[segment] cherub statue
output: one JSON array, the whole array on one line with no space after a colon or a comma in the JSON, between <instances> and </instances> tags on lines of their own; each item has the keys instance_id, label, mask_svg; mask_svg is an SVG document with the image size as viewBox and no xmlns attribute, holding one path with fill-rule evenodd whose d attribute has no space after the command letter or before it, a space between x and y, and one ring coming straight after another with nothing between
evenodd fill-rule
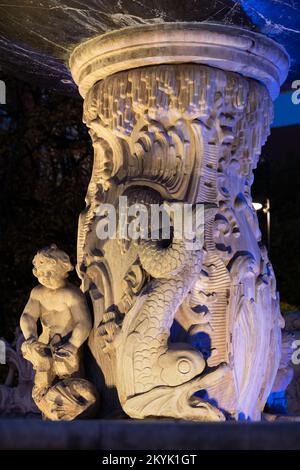
<instances>
[{"instance_id":1,"label":"cherub statue","mask_svg":"<svg viewBox=\"0 0 300 470\"><path fill-rule=\"evenodd\" d=\"M31 362L36 372L33 391L33 399L45 416L50 419L72 419L96 407L97 395L94 385L82 378L81 355L81 347L87 338L91 329L91 320L84 294L78 288L67 281L68 274L73 268L68 255L54 245L40 250L33 259L33 273L38 279L40 284L32 290L29 299L21 317L20 324L25 340L22 346L22 352L24 357ZM42 326L42 332L38 337L38 320Z\"/></svg>"}]
</instances>

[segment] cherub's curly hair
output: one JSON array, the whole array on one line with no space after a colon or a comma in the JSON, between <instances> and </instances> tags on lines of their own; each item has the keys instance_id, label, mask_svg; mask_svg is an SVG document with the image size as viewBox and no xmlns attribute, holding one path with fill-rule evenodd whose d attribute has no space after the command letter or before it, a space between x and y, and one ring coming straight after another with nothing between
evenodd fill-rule
<instances>
[{"instance_id":1,"label":"cherub's curly hair","mask_svg":"<svg viewBox=\"0 0 300 470\"><path fill-rule=\"evenodd\" d=\"M66 277L68 272L74 269L73 265L71 264L69 256L65 252L61 250L54 244L50 246L42 249L38 251L33 260L33 266L34 264L33 273L36 277L37 273L37 267L44 263L47 263L53 266L58 267L61 272L65 273Z\"/></svg>"}]
</instances>

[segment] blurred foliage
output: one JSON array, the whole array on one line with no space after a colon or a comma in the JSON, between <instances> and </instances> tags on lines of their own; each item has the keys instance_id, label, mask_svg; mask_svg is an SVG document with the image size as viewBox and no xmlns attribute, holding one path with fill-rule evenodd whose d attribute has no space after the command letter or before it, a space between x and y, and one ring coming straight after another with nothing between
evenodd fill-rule
<instances>
[{"instance_id":1,"label":"blurred foliage","mask_svg":"<svg viewBox=\"0 0 300 470\"><path fill-rule=\"evenodd\" d=\"M300 175L300 152L281 154L280 159L272 160L272 155L264 157L264 151L255 173L255 178L252 192L254 200L264 202L269 196L271 207L271 243L269 254L275 273L283 311L300 311L300 195L299 187ZM264 241L267 239L266 216L263 211L259 211L258 215ZM278 130L284 139L284 128Z\"/></svg>"},{"instance_id":2,"label":"blurred foliage","mask_svg":"<svg viewBox=\"0 0 300 470\"><path fill-rule=\"evenodd\" d=\"M299 306L293 305L286 302L280 302L280 306L281 312L283 315L291 312L299 312Z\"/></svg>"},{"instance_id":3,"label":"blurred foliage","mask_svg":"<svg viewBox=\"0 0 300 470\"><path fill-rule=\"evenodd\" d=\"M7 105L0 107L0 218L1 222L0 247L1 272L0 283L1 304L0 309L0 335L11 341L20 315L27 301L31 289L37 282L32 274L32 259L37 250L54 242L68 253L75 264L78 215L83 208L85 195L91 172L92 156L92 149L89 135L81 120L82 112L82 102L80 98L70 98L32 87L19 81L10 81L6 80L7 90Z\"/></svg>"}]
</instances>

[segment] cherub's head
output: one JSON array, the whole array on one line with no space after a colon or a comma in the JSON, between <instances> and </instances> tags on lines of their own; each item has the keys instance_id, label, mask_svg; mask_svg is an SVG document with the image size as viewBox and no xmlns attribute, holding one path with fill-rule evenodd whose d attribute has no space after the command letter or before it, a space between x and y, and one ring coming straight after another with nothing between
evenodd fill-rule
<instances>
[{"instance_id":1,"label":"cherub's head","mask_svg":"<svg viewBox=\"0 0 300 470\"><path fill-rule=\"evenodd\" d=\"M58 249L56 245L52 244L51 246L42 249L38 251L33 260L33 273L38 279L41 284L50 289L56 289L63 286L68 275L68 272L73 269L69 256L63 251Z\"/></svg>"}]
</instances>

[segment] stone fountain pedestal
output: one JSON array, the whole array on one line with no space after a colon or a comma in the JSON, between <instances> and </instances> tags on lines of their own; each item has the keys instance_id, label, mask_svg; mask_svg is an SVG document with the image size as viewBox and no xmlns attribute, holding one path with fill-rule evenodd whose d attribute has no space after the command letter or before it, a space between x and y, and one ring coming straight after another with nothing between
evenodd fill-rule
<instances>
[{"instance_id":1,"label":"stone fountain pedestal","mask_svg":"<svg viewBox=\"0 0 300 470\"><path fill-rule=\"evenodd\" d=\"M244 29L217 24L170 23L127 28L97 37L78 45L70 58L70 70L84 100L84 121L89 128L94 147L94 168L86 199L86 210L80 215L78 235L78 273L82 280L82 288L92 299L95 326L89 338L89 346L96 363L94 378L102 389L103 414L114 415L120 406L132 418L169 417L206 421L229 417L259 420L279 367L281 351L281 330L283 326L273 270L262 242L256 214L252 205L251 186L260 151L268 136L273 115L272 104L288 72L289 58L282 47L266 37ZM139 242L117 238L103 241L98 235L103 219L98 214L102 204L111 204L117 208L120 196L127 197L130 204L143 203L146 207L167 202L204 206L204 247L188 252L183 242L170 238L168 247L162 247L157 240Z\"/></svg>"}]
</instances>

